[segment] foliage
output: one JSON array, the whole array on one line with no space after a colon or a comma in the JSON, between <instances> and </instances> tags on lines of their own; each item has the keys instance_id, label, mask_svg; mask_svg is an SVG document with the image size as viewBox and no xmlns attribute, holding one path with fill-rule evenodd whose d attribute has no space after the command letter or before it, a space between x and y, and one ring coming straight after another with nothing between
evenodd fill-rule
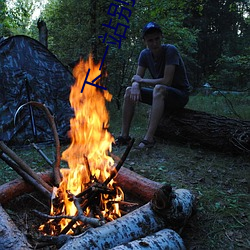
<instances>
[{"instance_id":1,"label":"foliage","mask_svg":"<svg viewBox=\"0 0 250 250\"><path fill-rule=\"evenodd\" d=\"M217 60L216 61L216 68L214 73L209 76L208 81L212 83L216 83L216 87L220 87L227 86L227 89L232 90L239 90L245 88L250 85L250 56L248 55L238 55L230 57L223 55Z\"/></svg>"},{"instance_id":2,"label":"foliage","mask_svg":"<svg viewBox=\"0 0 250 250\"><path fill-rule=\"evenodd\" d=\"M192 1L188 0L157 1L152 0L137 1L134 7L129 7L132 12L129 18L129 28L126 34L127 38L122 40L121 48L111 44L105 60L108 77L105 82L119 108L121 104L120 100L125 88L130 84L130 80L136 69L139 52L144 46L141 36L141 30L144 24L151 20L157 22L162 26L165 43L173 43L179 48L186 65L190 81L194 87L198 87L205 80L211 80L214 85L230 89L237 87L242 89L247 87L249 83L249 64L244 64L250 51L249 42L250 37L249 20L249 14L250 6L248 0L196 0ZM94 0L80 2L76 0L53 0L48 2L40 17L46 22L49 32L49 49L66 65L78 60L80 56L86 58L91 51L94 58L97 62L103 58L106 44L98 36L112 32L107 28L103 27L104 23L108 23L111 17L107 13L110 5L113 1ZM38 37L35 18L29 20L33 15L35 7L40 4L42 6L43 1L27 0L16 0L16 5L7 13L5 1L1 0L2 7L0 13L1 23L0 30L3 35L18 34L26 34L36 38ZM119 22L124 24L124 20L112 16L114 24Z\"/></svg>"},{"instance_id":3,"label":"foliage","mask_svg":"<svg viewBox=\"0 0 250 250\"><path fill-rule=\"evenodd\" d=\"M34 5L32 1L28 0L16 0L15 3L14 7L8 9L8 17L13 21L9 22L10 24L10 28L14 35L15 34L28 34L28 30L31 23L31 16L34 11Z\"/></svg>"},{"instance_id":4,"label":"foliage","mask_svg":"<svg viewBox=\"0 0 250 250\"><path fill-rule=\"evenodd\" d=\"M231 57L238 55L244 56L247 52L247 47L249 51L249 26L249 12L250 8L249 1L245 0L237 0L239 1L231 0L209 0L205 1L201 0L197 0L190 3L189 10L190 14L186 20L186 23L190 26L195 27L199 30L198 41L198 62L201 67L197 72L199 74L198 78L202 81L202 78L206 78L215 72L217 65L217 60L224 56ZM223 85L227 86L227 77L222 83ZM245 87L247 83L243 81L241 83L241 87ZM225 68L226 71L230 71L230 69Z\"/></svg>"},{"instance_id":5,"label":"foliage","mask_svg":"<svg viewBox=\"0 0 250 250\"><path fill-rule=\"evenodd\" d=\"M7 11L6 1L4 0L0 0L0 36L6 36L10 35L10 22L9 24L10 19L7 14L8 14Z\"/></svg>"}]
</instances>

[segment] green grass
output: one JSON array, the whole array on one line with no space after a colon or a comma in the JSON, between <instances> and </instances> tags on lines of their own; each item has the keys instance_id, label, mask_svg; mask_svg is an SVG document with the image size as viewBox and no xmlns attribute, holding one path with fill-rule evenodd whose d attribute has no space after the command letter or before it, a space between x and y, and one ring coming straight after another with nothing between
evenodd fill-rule
<instances>
[{"instance_id":1,"label":"green grass","mask_svg":"<svg viewBox=\"0 0 250 250\"><path fill-rule=\"evenodd\" d=\"M249 227L250 209L249 197L250 187L249 181L250 177L250 157L229 154L207 150L201 147L188 145L178 144L172 141L163 141L159 140L154 149L144 151L140 151L132 149L125 163L125 167L132 168L138 173L150 179L163 183L168 183L177 188L186 188L191 190L196 194L198 201L197 213L191 220L183 232L182 236L189 249L250 249ZM187 108L238 119L238 115L244 120L250 120L250 111L249 107L250 101L250 96L227 96L227 100L222 96L198 96L191 96ZM150 107L139 103L132 125L131 133L137 140L136 144L143 137L147 127ZM111 108L111 130L114 135L120 134L121 111L114 112ZM115 149L116 154L121 155L123 149Z\"/></svg>"},{"instance_id":2,"label":"green grass","mask_svg":"<svg viewBox=\"0 0 250 250\"><path fill-rule=\"evenodd\" d=\"M213 96L213 95L208 96L198 95L200 94L193 96L190 97L190 100L187 106L187 108L206 112L217 115L221 115L232 118L239 118L243 120L250 120L250 96L246 95L226 95L222 96L222 95Z\"/></svg>"},{"instance_id":3,"label":"green grass","mask_svg":"<svg viewBox=\"0 0 250 250\"><path fill-rule=\"evenodd\" d=\"M249 182L250 174L250 157L229 154L208 150L202 147L176 143L172 141L168 141L158 140L156 145L153 149L142 151L132 149L124 165L126 167L132 169L136 172L148 178L158 182L171 184L175 188L186 188L194 192L198 200L197 213L188 223L181 235L185 242L188 249L213 249L217 250L226 249L250 249L249 228L250 209L249 196L250 186ZM225 98L220 96L191 96L190 101L187 107L196 110L200 110L214 114L237 118L225 102ZM136 144L143 137L147 127L149 114L148 115L149 107L139 103L135 118L132 125L131 134L137 139ZM43 171L48 169L47 165L34 149L28 148L16 148L15 152L23 158L36 171ZM230 99L234 109L240 116L246 120L250 120L249 97L237 97L232 96ZM120 133L121 113L109 104L110 114L110 131L115 137ZM12 169L2 162L0 162L0 184L2 184L16 178L17 176ZM52 160L54 157L54 150L53 146L44 146L44 150ZM123 154L125 148L114 148L113 153L119 156Z\"/></svg>"}]
</instances>

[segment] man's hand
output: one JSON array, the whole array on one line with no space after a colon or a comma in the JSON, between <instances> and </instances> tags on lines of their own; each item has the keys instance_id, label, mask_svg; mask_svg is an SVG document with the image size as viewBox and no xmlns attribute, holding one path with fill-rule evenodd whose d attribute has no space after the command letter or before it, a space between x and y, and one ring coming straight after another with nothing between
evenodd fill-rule
<instances>
[{"instance_id":1,"label":"man's hand","mask_svg":"<svg viewBox=\"0 0 250 250\"><path fill-rule=\"evenodd\" d=\"M133 82L138 82L138 83L142 82L142 77L138 75L134 75L131 80L133 84Z\"/></svg>"},{"instance_id":2,"label":"man's hand","mask_svg":"<svg viewBox=\"0 0 250 250\"><path fill-rule=\"evenodd\" d=\"M133 100L134 102L138 102L139 101L141 96L140 93L140 87L138 82L133 82L131 89L130 97L132 101Z\"/></svg>"}]
</instances>

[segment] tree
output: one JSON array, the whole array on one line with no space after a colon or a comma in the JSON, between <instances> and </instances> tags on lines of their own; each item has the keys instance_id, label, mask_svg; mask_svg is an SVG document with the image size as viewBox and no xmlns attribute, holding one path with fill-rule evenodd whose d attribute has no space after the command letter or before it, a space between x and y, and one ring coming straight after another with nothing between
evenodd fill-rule
<instances>
[{"instance_id":1,"label":"tree","mask_svg":"<svg viewBox=\"0 0 250 250\"><path fill-rule=\"evenodd\" d=\"M166 42L175 44L182 52L186 60L193 63L191 54L195 53L196 41L196 36L192 29L190 30L182 26L185 15L181 14L186 5L180 1L175 1L171 4L159 1L137 1L134 7L129 6L131 13L129 20L129 28L126 33L127 38L122 40L120 48L115 45L110 45L108 53L105 62L107 65L108 74L107 85L118 105L124 89L130 82L131 77L135 73L139 52L144 46L142 42L141 31L143 25L150 20L154 20L161 24L166 37ZM80 4L75 0L67 0L58 1L54 0L47 5L43 15L49 28L49 48L66 64L79 58L81 54L86 57L92 51L96 58L101 60L104 54L106 44L98 37L106 32L111 32L102 25L109 23L111 16L107 14L112 1L106 1L102 0L96 1L86 1ZM112 16L113 23L123 22L117 17ZM174 8L179 11L177 16L172 9ZM124 5L122 7L129 7Z\"/></svg>"},{"instance_id":2,"label":"tree","mask_svg":"<svg viewBox=\"0 0 250 250\"><path fill-rule=\"evenodd\" d=\"M5 0L1 0L0 3L0 36L9 36L10 34L10 28L9 21L10 21L7 15L7 9L6 2Z\"/></svg>"},{"instance_id":3,"label":"tree","mask_svg":"<svg viewBox=\"0 0 250 250\"><path fill-rule=\"evenodd\" d=\"M231 57L238 58L234 56L241 55L244 57L246 53L247 42L249 45L249 23L247 23L249 16L249 2L246 0L241 1L229 0L208 0L206 1L200 0L190 2L188 13L192 14L185 20L189 25L195 27L199 30L198 43L198 52L197 59L200 66L199 77L200 81L203 79L217 79L221 72L222 60L219 58ZM230 74L234 74L233 70L227 77L221 75L219 79L224 79L221 85L226 85ZM247 84L247 82L243 82L243 86ZM226 71L231 70L226 67ZM225 63L223 66L227 66ZM215 82L215 84L219 84Z\"/></svg>"}]
</instances>

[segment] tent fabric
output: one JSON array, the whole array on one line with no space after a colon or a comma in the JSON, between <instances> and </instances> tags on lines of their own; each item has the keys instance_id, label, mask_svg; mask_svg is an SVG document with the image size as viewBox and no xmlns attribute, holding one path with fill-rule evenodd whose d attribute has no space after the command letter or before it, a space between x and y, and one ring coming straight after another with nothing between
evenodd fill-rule
<instances>
[{"instance_id":1,"label":"tent fabric","mask_svg":"<svg viewBox=\"0 0 250 250\"><path fill-rule=\"evenodd\" d=\"M43 142L53 139L52 131L44 112L34 107L27 105L18 112L15 123L14 122L15 113L21 105L26 103L30 100L44 104L50 111L54 117L56 124L58 133L60 140L67 140L67 132L70 127L70 119L74 114L69 102L70 87L74 82L74 78L71 73L46 47L36 40L29 37L19 35L0 40L0 139L11 144L23 144L27 142Z\"/></svg>"}]
</instances>

